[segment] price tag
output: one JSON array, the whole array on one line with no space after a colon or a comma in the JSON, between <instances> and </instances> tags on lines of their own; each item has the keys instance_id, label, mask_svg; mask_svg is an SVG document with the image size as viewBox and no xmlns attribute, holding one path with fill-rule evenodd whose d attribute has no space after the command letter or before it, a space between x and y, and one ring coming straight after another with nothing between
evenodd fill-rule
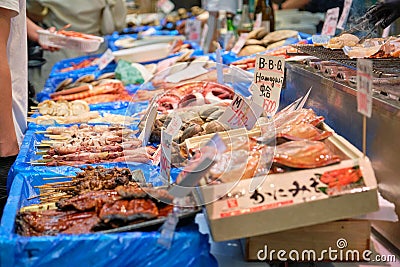
<instances>
[{"instance_id":1,"label":"price tag","mask_svg":"<svg viewBox=\"0 0 400 267\"><path fill-rule=\"evenodd\" d=\"M174 136L178 133L182 125L182 121L180 117L178 115L174 114L173 115L172 120L171 120L166 129L165 132L173 137ZM155 152L154 151L152 163L153 165L157 165L160 163L161 157L161 149L162 147L161 144Z\"/></svg>"},{"instance_id":2,"label":"price tag","mask_svg":"<svg viewBox=\"0 0 400 267\"><path fill-rule=\"evenodd\" d=\"M256 15L256 19L254 23L253 29L257 29L261 27L262 25L262 14L261 12L257 14Z\"/></svg>"},{"instance_id":3,"label":"price tag","mask_svg":"<svg viewBox=\"0 0 400 267\"><path fill-rule=\"evenodd\" d=\"M148 114L147 119L146 119L144 128L140 134L138 138L141 140L142 140L142 145L144 146L148 145L147 144L151 134L152 128L155 122L157 113L158 105L157 103L153 103L148 110Z\"/></svg>"},{"instance_id":4,"label":"price tag","mask_svg":"<svg viewBox=\"0 0 400 267\"><path fill-rule=\"evenodd\" d=\"M204 49L205 41L207 35L208 29L208 27L209 29L208 24L205 24L203 27L203 29L201 35L200 47Z\"/></svg>"},{"instance_id":5,"label":"price tag","mask_svg":"<svg viewBox=\"0 0 400 267\"><path fill-rule=\"evenodd\" d=\"M175 6L171 1L167 0L159 0L157 4L157 6L161 9L163 13L168 14L174 10Z\"/></svg>"},{"instance_id":6,"label":"price tag","mask_svg":"<svg viewBox=\"0 0 400 267\"><path fill-rule=\"evenodd\" d=\"M382 38L387 38L389 35L391 27L391 25L390 25L384 29L382 33Z\"/></svg>"},{"instance_id":7,"label":"price tag","mask_svg":"<svg viewBox=\"0 0 400 267\"><path fill-rule=\"evenodd\" d=\"M224 84L223 71L223 66L221 52L221 48L218 48L216 51L216 60L217 78L217 82L220 84Z\"/></svg>"},{"instance_id":8,"label":"price tag","mask_svg":"<svg viewBox=\"0 0 400 267\"><path fill-rule=\"evenodd\" d=\"M236 54L238 54L245 44L245 43L247 39L248 33L242 33L239 38L239 39L234 46L231 51Z\"/></svg>"},{"instance_id":9,"label":"price tag","mask_svg":"<svg viewBox=\"0 0 400 267\"><path fill-rule=\"evenodd\" d=\"M337 28L342 30L344 29L344 25L346 24L350 10L352 4L352 0L345 0L341 16L338 23L337 24Z\"/></svg>"},{"instance_id":10,"label":"price tag","mask_svg":"<svg viewBox=\"0 0 400 267\"><path fill-rule=\"evenodd\" d=\"M189 19L191 20L186 20L185 29L185 34L187 39L198 43L200 42L201 32L201 21L200 21L196 19Z\"/></svg>"},{"instance_id":11,"label":"price tag","mask_svg":"<svg viewBox=\"0 0 400 267\"><path fill-rule=\"evenodd\" d=\"M371 117L372 109L372 61L367 59L357 59L357 100L358 112L368 117Z\"/></svg>"},{"instance_id":12,"label":"price tag","mask_svg":"<svg viewBox=\"0 0 400 267\"><path fill-rule=\"evenodd\" d=\"M256 63L254 75L254 80L255 88L253 88L253 93L252 100L257 104L261 106L268 116L273 116L277 111L279 106L280 100L280 95L284 79L285 61L284 57L267 56L256 54Z\"/></svg>"},{"instance_id":13,"label":"price tag","mask_svg":"<svg viewBox=\"0 0 400 267\"><path fill-rule=\"evenodd\" d=\"M252 129L260 116L263 110L261 106L257 104L252 101L249 102L244 98L236 94L230 105L218 120L223 124L227 125L233 129L244 127L248 130Z\"/></svg>"},{"instance_id":14,"label":"price tag","mask_svg":"<svg viewBox=\"0 0 400 267\"><path fill-rule=\"evenodd\" d=\"M321 34L324 35L334 36L335 34L336 29L339 16L339 12L340 8L338 6L337 8L333 8L328 10L325 17L325 21L323 26Z\"/></svg>"},{"instance_id":15,"label":"price tag","mask_svg":"<svg viewBox=\"0 0 400 267\"><path fill-rule=\"evenodd\" d=\"M97 62L98 62L98 69L101 70L102 70L115 59L115 58L111 50L109 49L107 49L103 55L99 58Z\"/></svg>"},{"instance_id":16,"label":"price tag","mask_svg":"<svg viewBox=\"0 0 400 267\"><path fill-rule=\"evenodd\" d=\"M160 146L161 146L160 167L160 175L167 181L168 185L170 180L171 160L171 152L172 140L172 136L162 129L161 134L161 142Z\"/></svg>"},{"instance_id":17,"label":"price tag","mask_svg":"<svg viewBox=\"0 0 400 267\"><path fill-rule=\"evenodd\" d=\"M176 114L173 114L170 122L167 127L165 132L170 135L173 136L175 136L179 131L182 125L182 121L180 117Z\"/></svg>"}]
</instances>

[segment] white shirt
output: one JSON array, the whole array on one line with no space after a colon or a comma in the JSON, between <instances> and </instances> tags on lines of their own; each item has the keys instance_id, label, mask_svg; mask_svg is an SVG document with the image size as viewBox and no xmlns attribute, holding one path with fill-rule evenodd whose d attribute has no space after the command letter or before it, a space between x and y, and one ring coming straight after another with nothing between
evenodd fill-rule
<instances>
[{"instance_id":1,"label":"white shirt","mask_svg":"<svg viewBox=\"0 0 400 267\"><path fill-rule=\"evenodd\" d=\"M25 0L0 0L0 7L18 12L16 16L11 19L10 33L7 45L7 52L9 67L10 65L12 84L12 98L13 116L16 134L19 143L20 145L27 127L27 101L28 97L27 82L27 46L26 15L26 4Z\"/></svg>"}]
</instances>

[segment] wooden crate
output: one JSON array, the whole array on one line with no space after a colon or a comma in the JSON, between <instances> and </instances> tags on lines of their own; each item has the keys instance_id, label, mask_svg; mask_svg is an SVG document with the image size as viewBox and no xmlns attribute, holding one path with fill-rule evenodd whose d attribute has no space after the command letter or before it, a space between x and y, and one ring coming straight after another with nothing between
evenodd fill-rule
<instances>
[{"instance_id":1,"label":"wooden crate","mask_svg":"<svg viewBox=\"0 0 400 267\"><path fill-rule=\"evenodd\" d=\"M332 254L338 256L337 261L357 261L357 259L352 257L350 252L357 249L359 256L359 260L362 261L363 252L370 249L370 242L371 226L369 221L365 220L342 220L305 227L269 234L247 238L243 240L244 255L246 260L251 261L258 261L257 253L263 259L266 250L268 254L266 261L273 261L280 260L277 255L279 250L284 250L286 253L285 257L289 260L289 254L291 250L296 250L299 254L299 261L302 261L302 252L312 250L316 252L316 259L319 261L327 261L332 260L327 253L322 253L323 250L337 250L337 252ZM270 253L275 250L272 259L270 259ZM308 257L306 253L303 260L307 261ZM344 239L347 245L342 248ZM292 257L297 257L294 252ZM264 252L259 253L260 249ZM340 255L343 255L341 260Z\"/></svg>"}]
</instances>

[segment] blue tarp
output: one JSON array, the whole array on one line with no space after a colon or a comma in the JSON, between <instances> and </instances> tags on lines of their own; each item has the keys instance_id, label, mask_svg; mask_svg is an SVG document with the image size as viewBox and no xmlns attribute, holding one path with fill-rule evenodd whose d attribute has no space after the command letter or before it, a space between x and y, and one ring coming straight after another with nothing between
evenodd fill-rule
<instances>
[{"instance_id":1,"label":"blue tarp","mask_svg":"<svg viewBox=\"0 0 400 267\"><path fill-rule=\"evenodd\" d=\"M97 234L65 235L38 237L23 237L15 234L14 227L15 217L17 212L27 198L32 195L32 186L40 183L40 178L49 174L29 173L19 174L15 177L3 216L0 229L0 265L5 267L12 266L55 266L59 267L68 266L175 266L216 266L217 262L210 252L210 247L207 236L200 233L194 223L186 226L178 227L169 250L158 245L157 241L160 236L160 232L132 232L113 234Z\"/></svg>"}]
</instances>

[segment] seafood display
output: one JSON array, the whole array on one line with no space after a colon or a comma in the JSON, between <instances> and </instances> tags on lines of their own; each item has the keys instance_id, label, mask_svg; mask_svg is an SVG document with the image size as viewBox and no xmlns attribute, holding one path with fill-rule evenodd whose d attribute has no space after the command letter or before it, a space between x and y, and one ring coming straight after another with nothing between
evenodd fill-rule
<instances>
[{"instance_id":1,"label":"seafood display","mask_svg":"<svg viewBox=\"0 0 400 267\"><path fill-rule=\"evenodd\" d=\"M322 142L318 141L313 141L303 140L301 141L291 141L277 146L274 156L274 162L288 167L295 168L315 168L325 166L331 164L340 162L340 157L332 153L328 147Z\"/></svg>"},{"instance_id":2,"label":"seafood display","mask_svg":"<svg viewBox=\"0 0 400 267\"><path fill-rule=\"evenodd\" d=\"M287 54L290 53L296 53L297 51L296 49L291 46L282 46L280 47L264 53L265 55L276 56L282 56L286 58L290 58L291 56ZM255 67L255 62L256 58L254 57L249 57L231 63L230 66L234 66L240 68L244 70L248 70L256 68Z\"/></svg>"},{"instance_id":3,"label":"seafood display","mask_svg":"<svg viewBox=\"0 0 400 267\"><path fill-rule=\"evenodd\" d=\"M316 168L340 162L341 158L334 153L330 149L323 140L331 136L332 132L327 131L317 128L325 118L316 115L314 111L310 109L301 109L297 110L287 110L277 113L270 124L274 125L275 140L245 136L247 135L232 136L224 140L228 148L222 155L218 156L215 164L211 169L208 175L208 181L233 182L239 179L245 179L268 173L272 174L285 172L295 169L305 169ZM259 121L261 128L265 123L263 117ZM264 133L265 137L274 133Z\"/></svg>"},{"instance_id":4,"label":"seafood display","mask_svg":"<svg viewBox=\"0 0 400 267\"><path fill-rule=\"evenodd\" d=\"M46 210L42 211L26 211L18 213L16 219L16 228L17 233L23 236L41 236L63 234L80 234L115 228L130 224L138 223L149 220L167 216L172 210L172 206L162 202L145 193L135 185L121 185L112 190L107 190L89 191L70 198L64 198L56 203L57 209ZM170 199L174 199L164 189L151 189L158 192ZM143 192L138 194L132 193L136 191Z\"/></svg>"},{"instance_id":5,"label":"seafood display","mask_svg":"<svg viewBox=\"0 0 400 267\"><path fill-rule=\"evenodd\" d=\"M91 111L83 113L77 115L62 116L58 116L48 115L38 116L34 118L31 117L27 119L27 121L33 123L41 125L48 125L56 123L61 124L62 124L85 123L97 118L101 117L100 113L97 111Z\"/></svg>"},{"instance_id":6,"label":"seafood display","mask_svg":"<svg viewBox=\"0 0 400 267\"><path fill-rule=\"evenodd\" d=\"M331 38L326 46L327 48L334 49L341 49L345 46L351 47L355 46L359 43L360 39L356 36L352 34L348 34L347 33L340 35L341 36Z\"/></svg>"},{"instance_id":7,"label":"seafood display","mask_svg":"<svg viewBox=\"0 0 400 267\"><path fill-rule=\"evenodd\" d=\"M91 66L93 66L97 64L96 62L96 58L88 58L76 63L71 62L71 66L67 67L65 67L59 70L59 72L64 73L62 72L67 72L84 68Z\"/></svg>"},{"instance_id":8,"label":"seafood display","mask_svg":"<svg viewBox=\"0 0 400 267\"><path fill-rule=\"evenodd\" d=\"M286 39L297 36L299 32L292 30L280 30L271 32L263 27L261 27L255 30L254 30L248 34L247 39L245 45L241 50L237 56L246 56L250 55L267 50L283 46Z\"/></svg>"},{"instance_id":9,"label":"seafood display","mask_svg":"<svg viewBox=\"0 0 400 267\"><path fill-rule=\"evenodd\" d=\"M177 85L172 89L167 91L158 98L157 102L159 105L158 109L163 112L169 110L186 107L198 106L206 104L211 104L223 102L224 100L228 100L228 102L233 99L234 93L233 89L227 86L212 82L206 82L189 82Z\"/></svg>"},{"instance_id":10,"label":"seafood display","mask_svg":"<svg viewBox=\"0 0 400 267\"><path fill-rule=\"evenodd\" d=\"M88 103L84 101L80 100L76 100L71 102L63 101L58 101L56 102L51 100L47 100L38 104L37 109L41 115L62 116L73 116L82 114L90 111L90 109Z\"/></svg>"},{"instance_id":11,"label":"seafood display","mask_svg":"<svg viewBox=\"0 0 400 267\"><path fill-rule=\"evenodd\" d=\"M178 143L183 143L187 139L192 137L204 135L226 130L227 128L222 124L217 122L218 118L222 115L225 110L225 106L223 105L213 104L215 105L209 105L197 106L186 108L174 110L174 114L180 117L183 123L181 128L178 134L174 137L174 141ZM165 114L161 114L157 116L150 138L150 142L159 143L161 139L161 128L168 126L171 119L171 115ZM140 124L139 127L143 127Z\"/></svg>"},{"instance_id":12,"label":"seafood display","mask_svg":"<svg viewBox=\"0 0 400 267\"><path fill-rule=\"evenodd\" d=\"M137 132L131 130L101 125L102 126L94 126L83 125L79 126L72 126L68 128L62 128L52 127L47 131L52 134L46 135L57 142L50 142L53 140L43 140L41 144L46 145L49 149L39 151L43 156L42 160L37 161L36 163L44 163L48 166L69 165L73 166L93 163L106 162L137 162L146 163L150 161L155 150L153 147L141 147L142 142L133 135ZM63 132L57 135L53 133L60 133L61 130Z\"/></svg>"},{"instance_id":13,"label":"seafood display","mask_svg":"<svg viewBox=\"0 0 400 267\"><path fill-rule=\"evenodd\" d=\"M116 98L111 100L115 102L115 99L128 101L132 98L127 92L122 82L117 80L110 80L102 80L98 84L94 86L90 84L88 85L83 85L58 92L52 94L51 97L54 100L65 100L70 101L80 99L85 101L90 104L106 102L109 102L109 96Z\"/></svg>"},{"instance_id":14,"label":"seafood display","mask_svg":"<svg viewBox=\"0 0 400 267\"><path fill-rule=\"evenodd\" d=\"M130 116L126 116L122 115L105 113L102 115L97 111L88 111L90 112L85 112L75 115L61 116L45 115L34 117L29 117L27 121L40 125L51 125L56 123L59 124L65 124L86 123L106 123L120 125L128 125L133 123L136 119Z\"/></svg>"}]
</instances>

